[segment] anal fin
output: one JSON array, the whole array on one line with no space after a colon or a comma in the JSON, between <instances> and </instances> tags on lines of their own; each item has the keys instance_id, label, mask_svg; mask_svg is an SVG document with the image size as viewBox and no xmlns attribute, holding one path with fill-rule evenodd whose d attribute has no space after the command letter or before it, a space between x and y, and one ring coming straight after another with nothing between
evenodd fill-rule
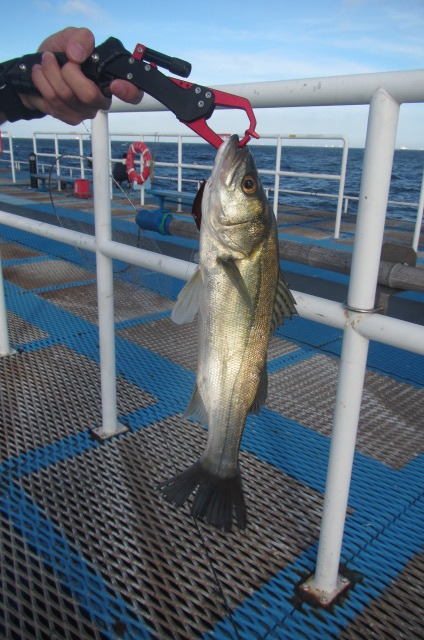
<instances>
[{"instance_id":1,"label":"anal fin","mask_svg":"<svg viewBox=\"0 0 424 640\"><path fill-rule=\"evenodd\" d=\"M266 401L268 389L268 379L267 370L265 365L261 372L261 376L256 395L255 399L249 411L250 413L254 414L258 414L260 410Z\"/></svg>"},{"instance_id":2,"label":"anal fin","mask_svg":"<svg viewBox=\"0 0 424 640\"><path fill-rule=\"evenodd\" d=\"M206 426L208 422L207 412L200 394L196 383L194 387L193 392L186 409L183 415L187 418L193 418L198 421L202 424Z\"/></svg>"}]
</instances>

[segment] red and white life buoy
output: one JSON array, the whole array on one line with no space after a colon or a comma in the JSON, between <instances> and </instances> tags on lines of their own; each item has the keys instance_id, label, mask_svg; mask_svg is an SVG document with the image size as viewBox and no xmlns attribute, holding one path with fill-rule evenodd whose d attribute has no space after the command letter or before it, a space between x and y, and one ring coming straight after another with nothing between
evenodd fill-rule
<instances>
[{"instance_id":1,"label":"red and white life buoy","mask_svg":"<svg viewBox=\"0 0 424 640\"><path fill-rule=\"evenodd\" d=\"M131 144L128 150L126 160L126 166L129 179L132 183L142 184L146 181L150 173L150 166L152 160L150 152L146 144L140 141ZM138 174L134 167L134 159L137 152L141 153L141 167L140 174Z\"/></svg>"}]
</instances>

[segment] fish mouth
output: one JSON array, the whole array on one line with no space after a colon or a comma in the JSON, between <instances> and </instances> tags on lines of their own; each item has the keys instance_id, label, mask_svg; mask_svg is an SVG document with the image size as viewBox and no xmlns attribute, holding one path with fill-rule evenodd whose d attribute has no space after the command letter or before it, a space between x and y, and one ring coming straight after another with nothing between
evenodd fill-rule
<instances>
[{"instance_id":1,"label":"fish mouth","mask_svg":"<svg viewBox=\"0 0 424 640\"><path fill-rule=\"evenodd\" d=\"M219 180L228 186L231 182L234 174L240 165L244 160L248 152L247 146L239 148L239 136L236 133L227 139L220 147L216 158L214 171L211 177L212 181Z\"/></svg>"}]
</instances>

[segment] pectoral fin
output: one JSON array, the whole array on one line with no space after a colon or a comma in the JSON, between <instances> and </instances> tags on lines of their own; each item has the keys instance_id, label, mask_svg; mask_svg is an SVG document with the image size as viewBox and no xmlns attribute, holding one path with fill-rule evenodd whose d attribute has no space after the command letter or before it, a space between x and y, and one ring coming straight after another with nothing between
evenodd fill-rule
<instances>
[{"instance_id":1,"label":"pectoral fin","mask_svg":"<svg viewBox=\"0 0 424 640\"><path fill-rule=\"evenodd\" d=\"M280 270L278 281L274 310L272 319L271 332L273 331L283 324L285 318L291 318L293 314L297 313L295 306L295 301L292 295L285 277Z\"/></svg>"},{"instance_id":2,"label":"pectoral fin","mask_svg":"<svg viewBox=\"0 0 424 640\"><path fill-rule=\"evenodd\" d=\"M199 299L201 290L203 283L201 273L199 269L197 269L192 277L183 288L178 296L175 306L171 315L171 319L177 324L191 323L199 309Z\"/></svg>"},{"instance_id":3,"label":"pectoral fin","mask_svg":"<svg viewBox=\"0 0 424 640\"><path fill-rule=\"evenodd\" d=\"M217 261L223 268L228 277L237 290L239 294L242 298L249 310L253 310L253 306L251 298L245 283L241 274L234 260L230 259L226 259L218 258Z\"/></svg>"}]
</instances>

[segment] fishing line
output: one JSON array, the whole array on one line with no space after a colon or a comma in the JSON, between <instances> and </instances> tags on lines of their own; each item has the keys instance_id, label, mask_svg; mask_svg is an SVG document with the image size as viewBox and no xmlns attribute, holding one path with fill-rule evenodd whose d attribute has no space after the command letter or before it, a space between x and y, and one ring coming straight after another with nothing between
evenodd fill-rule
<instances>
[{"instance_id":1,"label":"fishing line","mask_svg":"<svg viewBox=\"0 0 424 640\"><path fill-rule=\"evenodd\" d=\"M201 531L198 520L191 514L189 514L196 528L198 536L205 554L218 591L223 604L234 631L235 637L237 640L241 640L238 630L237 624L234 619L232 610L230 606L212 559L206 540ZM160 430L163 442L167 450L169 459L171 460L173 465L175 474L179 472L171 449L169 443L162 430Z\"/></svg>"},{"instance_id":2,"label":"fishing line","mask_svg":"<svg viewBox=\"0 0 424 640\"><path fill-rule=\"evenodd\" d=\"M57 156L51 163L48 171L47 186L50 202L55 216L59 224L63 228L76 228L81 227L77 230L83 229L84 234L87 232L87 226L91 226L88 222L86 223L80 221L78 225L75 221L70 225L70 219L60 215L54 199L54 194L52 186L52 175L55 164L64 158L81 159L89 161L91 159L87 155L63 153ZM122 188L116 181L111 174L109 176L126 197L136 213L138 213L138 211L134 204ZM87 258L86 254L81 251L77 246L75 250L79 253L82 263L93 265L93 261ZM126 266L118 269L116 266L113 270L114 274L122 274L130 269L132 267L131 263ZM59 183L62 182L66 182L65 176L62 181L59 174L57 177ZM63 219L67 219L68 225L66 226ZM94 216L93 218L93 228L94 226ZM89 234L94 236L94 233Z\"/></svg>"},{"instance_id":3,"label":"fishing line","mask_svg":"<svg viewBox=\"0 0 424 640\"><path fill-rule=\"evenodd\" d=\"M237 640L241 640L238 630L238 628L233 616L233 612L229 604L223 588L214 565L205 539L202 535L198 522L194 516L191 516L195 524L199 537L201 543L206 555L208 562L216 583L217 587L233 629Z\"/></svg>"},{"instance_id":4,"label":"fishing line","mask_svg":"<svg viewBox=\"0 0 424 640\"><path fill-rule=\"evenodd\" d=\"M209 565L217 590L233 629L236 640L240 640L238 628L233 616L233 612L231 608L215 567L205 538L202 533L198 522L195 517L191 515L193 521L200 541ZM49 169L47 182L50 201L55 216L59 224L62 228L66 228L62 221L62 217L59 214L54 198L52 186L52 174L55 164L60 160L66 157L71 158L88 160L89 156L78 154L61 154L52 161ZM110 174L110 177L124 195L137 214L138 210L127 193L124 190L120 184ZM169 443L166 437L162 437L167 451L172 462L176 473L178 468L175 463ZM155 159L157 151L158 143L155 135L155 150L153 156ZM129 264L123 269L117 272L122 273L130 269L132 265ZM155 241L152 242L156 245L158 253L163 253ZM192 259L195 252L192 248ZM81 223L85 228L87 223ZM83 256L77 247L77 251ZM60 175L57 180L60 182Z\"/></svg>"}]
</instances>

